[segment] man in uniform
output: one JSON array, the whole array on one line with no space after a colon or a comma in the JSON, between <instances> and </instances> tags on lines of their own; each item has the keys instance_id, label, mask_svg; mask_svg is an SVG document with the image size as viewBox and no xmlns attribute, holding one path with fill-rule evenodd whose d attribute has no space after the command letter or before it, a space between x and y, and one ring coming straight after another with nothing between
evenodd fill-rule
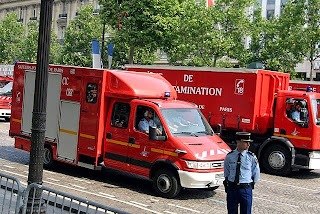
<instances>
[{"instance_id":1,"label":"man in uniform","mask_svg":"<svg viewBox=\"0 0 320 214\"><path fill-rule=\"evenodd\" d=\"M237 148L229 153L226 157L224 163L224 173L225 179L224 183L227 196L227 208L229 214L238 214L238 205L240 202L240 214L251 214L252 202L252 189L254 188L254 184L259 180L260 175L260 171L258 161L256 157L252 152L248 151L251 142L250 137L251 134L247 132L237 132L236 134Z\"/></svg>"}]
</instances>

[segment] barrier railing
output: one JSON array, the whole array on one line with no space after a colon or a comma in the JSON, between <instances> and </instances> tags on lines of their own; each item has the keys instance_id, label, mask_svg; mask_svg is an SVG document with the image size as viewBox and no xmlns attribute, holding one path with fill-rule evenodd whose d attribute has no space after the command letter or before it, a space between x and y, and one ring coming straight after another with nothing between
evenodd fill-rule
<instances>
[{"instance_id":1,"label":"barrier railing","mask_svg":"<svg viewBox=\"0 0 320 214\"><path fill-rule=\"evenodd\" d=\"M0 213L18 213L22 199L23 191L23 189L18 179L12 176L4 174L0 172L0 186L1 184L0 193Z\"/></svg>"},{"instance_id":2,"label":"barrier railing","mask_svg":"<svg viewBox=\"0 0 320 214\"><path fill-rule=\"evenodd\" d=\"M41 185L32 183L25 190L21 185L19 180L12 176L4 174L0 172L0 214L8 214L12 213L19 214L24 214L29 213L36 214L45 213L52 214L59 213L63 214L67 213L90 214L114 213L115 214L128 214L128 212L123 211L88 200L69 194Z\"/></svg>"},{"instance_id":3,"label":"barrier railing","mask_svg":"<svg viewBox=\"0 0 320 214\"><path fill-rule=\"evenodd\" d=\"M112 213L123 214L127 214L127 212L123 211L107 206L88 200L75 196L47 187L37 184L32 183L28 186L24 193L24 198L23 205L22 214L25 214L27 210L27 204L29 202L28 213L72 213L91 214ZM40 190L41 194L40 197L36 197L36 192ZM40 200L40 206L34 204L39 202Z\"/></svg>"}]
</instances>

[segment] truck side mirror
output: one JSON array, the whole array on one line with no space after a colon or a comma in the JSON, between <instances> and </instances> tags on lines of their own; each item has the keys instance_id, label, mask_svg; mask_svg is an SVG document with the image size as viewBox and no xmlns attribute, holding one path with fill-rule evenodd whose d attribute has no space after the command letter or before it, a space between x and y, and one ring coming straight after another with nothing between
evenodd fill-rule
<instances>
[{"instance_id":1,"label":"truck side mirror","mask_svg":"<svg viewBox=\"0 0 320 214\"><path fill-rule=\"evenodd\" d=\"M220 137L222 134L222 125L221 124L217 124L217 135Z\"/></svg>"},{"instance_id":2,"label":"truck side mirror","mask_svg":"<svg viewBox=\"0 0 320 214\"><path fill-rule=\"evenodd\" d=\"M167 136L157 136L157 132L156 129L158 128L150 126L149 127L149 140L152 140L163 141L167 140Z\"/></svg>"}]
</instances>

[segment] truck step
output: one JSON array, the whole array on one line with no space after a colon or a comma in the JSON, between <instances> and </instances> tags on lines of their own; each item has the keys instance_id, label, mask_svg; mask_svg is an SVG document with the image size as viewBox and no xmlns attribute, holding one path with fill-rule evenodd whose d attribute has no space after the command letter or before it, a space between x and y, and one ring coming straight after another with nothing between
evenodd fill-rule
<instances>
[{"instance_id":1,"label":"truck step","mask_svg":"<svg viewBox=\"0 0 320 214\"><path fill-rule=\"evenodd\" d=\"M94 170L101 171L102 167L101 166L97 166L90 164L89 164L82 162L78 162L78 166Z\"/></svg>"}]
</instances>

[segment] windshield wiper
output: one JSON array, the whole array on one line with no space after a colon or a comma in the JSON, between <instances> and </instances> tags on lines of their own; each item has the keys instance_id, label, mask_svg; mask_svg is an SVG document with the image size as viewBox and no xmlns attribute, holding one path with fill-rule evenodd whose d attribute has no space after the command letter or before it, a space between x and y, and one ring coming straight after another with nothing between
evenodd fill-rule
<instances>
[{"instance_id":1,"label":"windshield wiper","mask_svg":"<svg viewBox=\"0 0 320 214\"><path fill-rule=\"evenodd\" d=\"M192 135L198 137L195 132L177 132L173 134L185 134Z\"/></svg>"}]
</instances>

